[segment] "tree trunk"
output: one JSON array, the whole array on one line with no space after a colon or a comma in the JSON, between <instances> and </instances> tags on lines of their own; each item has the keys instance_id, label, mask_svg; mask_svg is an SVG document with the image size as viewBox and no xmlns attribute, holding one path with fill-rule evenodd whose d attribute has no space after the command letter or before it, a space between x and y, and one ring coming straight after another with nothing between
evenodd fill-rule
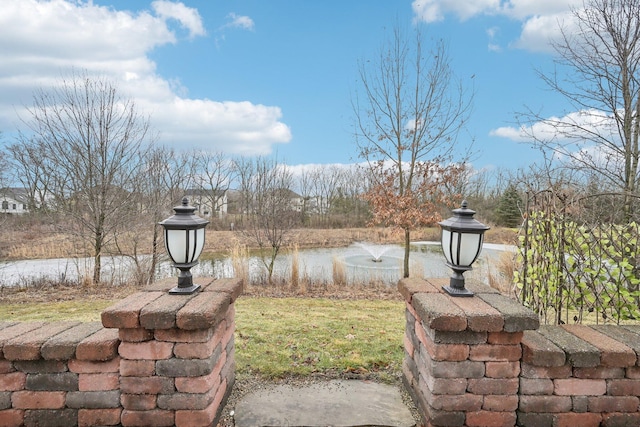
<instances>
[{"instance_id":1,"label":"tree trunk","mask_svg":"<svg viewBox=\"0 0 640 427\"><path fill-rule=\"evenodd\" d=\"M102 238L97 232L95 236L94 253L94 265L93 276L92 281L93 279L93 284L99 284L101 279L101 258Z\"/></svg>"},{"instance_id":2,"label":"tree trunk","mask_svg":"<svg viewBox=\"0 0 640 427\"><path fill-rule=\"evenodd\" d=\"M158 253L159 229L160 226L156 223L154 225L152 243L152 256L150 270L148 276L148 284L154 283L156 278L155 276L156 268L158 261L159 254Z\"/></svg>"},{"instance_id":3,"label":"tree trunk","mask_svg":"<svg viewBox=\"0 0 640 427\"><path fill-rule=\"evenodd\" d=\"M105 217L104 213L100 213L96 222L97 224L94 236L94 262L93 283L97 285L101 283L101 258L102 248L104 244L105 240L105 226Z\"/></svg>"},{"instance_id":4,"label":"tree trunk","mask_svg":"<svg viewBox=\"0 0 640 427\"><path fill-rule=\"evenodd\" d=\"M410 247L410 230L409 228L405 228L405 234L404 267L404 272L403 277L408 279L409 275L409 269Z\"/></svg>"}]
</instances>

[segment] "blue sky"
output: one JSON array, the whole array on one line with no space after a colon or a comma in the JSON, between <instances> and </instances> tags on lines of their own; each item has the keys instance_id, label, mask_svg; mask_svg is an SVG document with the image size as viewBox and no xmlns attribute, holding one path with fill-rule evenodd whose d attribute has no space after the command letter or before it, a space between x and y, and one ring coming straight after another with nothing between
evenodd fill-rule
<instances>
[{"instance_id":1,"label":"blue sky","mask_svg":"<svg viewBox=\"0 0 640 427\"><path fill-rule=\"evenodd\" d=\"M351 98L358 84L357 61L376 58L376 52L396 24L408 31L413 25L422 25L425 37L446 39L458 78L475 87L474 111L460 144L475 140L475 168L516 169L541 159L514 126L514 113L528 106L548 116L570 114L562 100L545 89L534 69L551 70L552 57L548 42L557 34L557 21L564 18L575 1L527 0L420 0L369 1L359 0L225 0L143 1L3 0L0 14L0 130L7 142L21 125L18 117L29 117L23 107L30 105L34 89L51 85L73 68L99 73L115 80L121 90L134 97L142 111L150 114L160 142L180 150L194 147L247 155L275 153L289 165L344 163L356 162L353 139Z\"/></svg>"}]
</instances>

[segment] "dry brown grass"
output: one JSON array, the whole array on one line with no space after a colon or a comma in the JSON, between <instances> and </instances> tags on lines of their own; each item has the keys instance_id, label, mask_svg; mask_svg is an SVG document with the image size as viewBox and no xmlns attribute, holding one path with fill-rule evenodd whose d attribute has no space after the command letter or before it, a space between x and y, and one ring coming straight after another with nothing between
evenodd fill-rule
<instances>
[{"instance_id":1,"label":"dry brown grass","mask_svg":"<svg viewBox=\"0 0 640 427\"><path fill-rule=\"evenodd\" d=\"M499 291L503 294L511 297L515 297L514 290L514 284L513 279L516 266L515 254L508 251L506 251L501 253L489 272L489 277L488 277L490 286Z\"/></svg>"},{"instance_id":2,"label":"dry brown grass","mask_svg":"<svg viewBox=\"0 0 640 427\"><path fill-rule=\"evenodd\" d=\"M29 240L21 240L20 236L13 236L16 240L12 242L8 241L2 244L3 249L1 253L4 259L14 260L27 259L43 259L71 257L77 253L76 246L70 238L57 234L44 235L37 239ZM2 241L7 238L13 233L3 233Z\"/></svg>"},{"instance_id":3,"label":"dry brown grass","mask_svg":"<svg viewBox=\"0 0 640 427\"><path fill-rule=\"evenodd\" d=\"M300 284L299 258L298 247L296 243L293 247L291 254L291 275L290 280L291 286L295 288L299 288Z\"/></svg>"},{"instance_id":4,"label":"dry brown grass","mask_svg":"<svg viewBox=\"0 0 640 427\"><path fill-rule=\"evenodd\" d=\"M346 273L344 264L339 258L334 256L332 259L332 275L333 283L341 286L345 284L347 280L346 277Z\"/></svg>"},{"instance_id":5,"label":"dry brown grass","mask_svg":"<svg viewBox=\"0 0 640 427\"><path fill-rule=\"evenodd\" d=\"M513 228L494 227L488 230L485 234L485 240L487 243L491 243L513 245L517 245L518 241L518 230ZM439 234L436 239L433 239L438 241L440 239Z\"/></svg>"}]
</instances>

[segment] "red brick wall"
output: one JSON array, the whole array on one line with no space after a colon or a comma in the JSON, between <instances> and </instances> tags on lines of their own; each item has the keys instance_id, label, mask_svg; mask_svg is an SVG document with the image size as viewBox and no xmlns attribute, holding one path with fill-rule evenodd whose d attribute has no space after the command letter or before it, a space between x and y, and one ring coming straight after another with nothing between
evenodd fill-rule
<instances>
[{"instance_id":1,"label":"red brick wall","mask_svg":"<svg viewBox=\"0 0 640 427\"><path fill-rule=\"evenodd\" d=\"M234 303L242 288L241 282L232 278L208 282L201 292L187 297L165 293L174 283L162 282L123 300L102 312L102 323L55 322L0 322L0 426L49 425L52 419L64 426L120 425L127 426L151 425L204 426L214 424L234 383ZM473 282L466 286L477 293L474 298L453 298L441 292L446 280L404 279L397 285L406 302L405 357L403 363L404 380L423 414L425 426L640 426L640 327L586 326L541 327L535 314L490 288Z\"/></svg>"},{"instance_id":2,"label":"red brick wall","mask_svg":"<svg viewBox=\"0 0 640 427\"><path fill-rule=\"evenodd\" d=\"M195 295L170 295L166 292L174 283L162 282L122 300L102 313L102 323L57 322L53 323L33 322L0 322L0 426L51 425L53 419L58 425L73 426L117 425L130 426L209 426L216 420L234 383L234 303L242 288L241 280L223 279L209 282Z\"/></svg>"},{"instance_id":3,"label":"red brick wall","mask_svg":"<svg viewBox=\"0 0 640 427\"><path fill-rule=\"evenodd\" d=\"M640 352L640 328L633 326L594 326L572 325L557 327L545 326L536 331L527 331L522 340L523 349L522 370L520 382L520 396L519 419L523 425L610 426L640 426L640 381L637 352Z\"/></svg>"},{"instance_id":4,"label":"red brick wall","mask_svg":"<svg viewBox=\"0 0 640 427\"><path fill-rule=\"evenodd\" d=\"M425 426L585 426L639 426L640 420L640 326L540 326L536 315L519 304L478 283L466 284L476 295L472 298L452 298L440 289L448 280L428 280L402 279L398 287L406 302L406 333L404 338L405 356L403 364L404 379L423 415Z\"/></svg>"}]
</instances>

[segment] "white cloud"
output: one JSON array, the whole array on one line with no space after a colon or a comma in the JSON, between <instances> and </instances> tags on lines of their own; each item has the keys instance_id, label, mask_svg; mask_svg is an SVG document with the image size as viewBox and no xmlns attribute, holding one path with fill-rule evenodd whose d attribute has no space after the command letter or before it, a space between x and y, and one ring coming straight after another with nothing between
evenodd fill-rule
<instances>
[{"instance_id":1,"label":"white cloud","mask_svg":"<svg viewBox=\"0 0 640 427\"><path fill-rule=\"evenodd\" d=\"M232 12L226 17L229 22L223 25L218 28L218 33L215 40L216 46L219 48L226 39L226 30L231 29L240 29L244 30L253 31L255 26L254 21L250 17L238 15Z\"/></svg>"},{"instance_id":2,"label":"white cloud","mask_svg":"<svg viewBox=\"0 0 640 427\"><path fill-rule=\"evenodd\" d=\"M486 30L486 33L490 40L488 44L488 50L494 52L501 52L502 48L495 40L500 32L500 31L499 27L494 26Z\"/></svg>"},{"instance_id":3,"label":"white cloud","mask_svg":"<svg viewBox=\"0 0 640 427\"><path fill-rule=\"evenodd\" d=\"M530 18L523 24L521 33L519 38L513 43L513 47L536 52L550 52L553 51L550 41L557 40L561 37L560 26L565 26L572 21L572 17L569 12L563 13L541 16L537 16Z\"/></svg>"},{"instance_id":4,"label":"white cloud","mask_svg":"<svg viewBox=\"0 0 640 427\"><path fill-rule=\"evenodd\" d=\"M248 30L253 30L255 25L253 20L250 17L238 15L234 13L229 13L228 17L231 21L223 26L225 28L238 28Z\"/></svg>"},{"instance_id":5,"label":"white cloud","mask_svg":"<svg viewBox=\"0 0 640 427\"><path fill-rule=\"evenodd\" d=\"M0 130L7 134L14 131L18 122L17 113L26 119L24 106L31 104L34 91L54 84L73 69L99 74L115 81L119 89L133 97L143 113L150 113L156 129L160 132L160 142L186 148L194 146L209 147L236 153L269 153L274 144L287 143L291 138L290 128L281 121L282 115L279 107L249 103L188 98L188 89L179 81L166 79L156 73L156 65L148 56L149 52L165 45L179 43L179 37L167 24L167 20L174 19L187 29L190 37L202 36L207 32L197 11L178 2L156 1L152 4L153 10L134 13L74 0L54 0L43 2L32 0L3 0L0 12L0 49L3 53L0 70Z\"/></svg>"},{"instance_id":6,"label":"white cloud","mask_svg":"<svg viewBox=\"0 0 640 427\"><path fill-rule=\"evenodd\" d=\"M516 142L532 142L532 139L528 133L526 127L517 128L513 127L500 127L490 131L489 135L504 138L509 139Z\"/></svg>"},{"instance_id":7,"label":"white cloud","mask_svg":"<svg viewBox=\"0 0 640 427\"><path fill-rule=\"evenodd\" d=\"M444 19L445 15L454 15L459 19L464 21L478 15L502 15L514 19L523 21L531 17L538 16L552 15L565 12L574 7L582 6L582 0L565 0L561 1L555 0L413 0L412 6L416 19L426 22L435 22Z\"/></svg>"},{"instance_id":8,"label":"white cloud","mask_svg":"<svg viewBox=\"0 0 640 427\"><path fill-rule=\"evenodd\" d=\"M416 20L430 23L443 20L448 15L452 15L463 21L482 15L503 16L522 23L522 31L519 37L509 44L513 47L534 51L550 51L549 41L559 36L559 22L570 23L571 9L582 7L582 0L566 0L562 1L554 0L414 0L412 6ZM490 40L489 49L493 51L499 51L499 45L495 43L493 39L497 30L495 26L486 31Z\"/></svg>"},{"instance_id":9,"label":"white cloud","mask_svg":"<svg viewBox=\"0 0 640 427\"><path fill-rule=\"evenodd\" d=\"M572 112L562 117L553 116L528 126L514 127L501 127L490 131L490 135L509 139L518 142L534 142L534 140L559 141L579 141L583 142L589 140L591 136L596 134L606 136L610 139L614 134L615 126L615 122L607 113L596 110L581 110L583 111ZM584 135L583 139L579 135Z\"/></svg>"},{"instance_id":10,"label":"white cloud","mask_svg":"<svg viewBox=\"0 0 640 427\"><path fill-rule=\"evenodd\" d=\"M412 6L416 19L429 23L443 20L445 15L450 13L455 15L463 21L479 14L488 13L498 9L500 5L500 0L414 0Z\"/></svg>"},{"instance_id":11,"label":"white cloud","mask_svg":"<svg viewBox=\"0 0 640 427\"><path fill-rule=\"evenodd\" d=\"M55 0L48 2L40 2L33 0L4 0L0 13L0 32L2 39L3 63L7 60L14 64L46 64L58 65L62 61L83 59L88 62L97 62L138 58L146 52L157 46L175 42L175 35L168 29L163 20L144 11L138 15L86 4L77 4L62 0Z\"/></svg>"},{"instance_id":12,"label":"white cloud","mask_svg":"<svg viewBox=\"0 0 640 427\"><path fill-rule=\"evenodd\" d=\"M158 16L164 19L168 19L171 18L176 20L189 31L191 37L202 36L206 34L201 18L197 10L193 8L186 7L183 3L178 3L165 0L157 0L152 3L152 6Z\"/></svg>"},{"instance_id":13,"label":"white cloud","mask_svg":"<svg viewBox=\"0 0 640 427\"><path fill-rule=\"evenodd\" d=\"M592 169L606 170L611 172L618 176L624 176L625 161L624 160L624 153L620 150L614 150L612 147L599 145L601 146L592 146L583 148L576 152L569 155L562 153L557 156L559 160L579 168L587 166L588 169Z\"/></svg>"},{"instance_id":14,"label":"white cloud","mask_svg":"<svg viewBox=\"0 0 640 427\"><path fill-rule=\"evenodd\" d=\"M499 13L518 20L524 20L531 17L553 15L567 12L573 7L578 7L582 6L582 0L510 0L502 3Z\"/></svg>"},{"instance_id":15,"label":"white cloud","mask_svg":"<svg viewBox=\"0 0 640 427\"><path fill-rule=\"evenodd\" d=\"M620 147L615 121L612 116L600 111L592 109L569 113L562 117L551 117L531 125L518 128L514 127L501 127L491 131L490 135L509 139L516 142L533 144L537 141L543 141L551 143L545 149L546 154L556 161L574 166L606 169L610 171L620 169L624 163L622 150L614 147ZM606 144L596 141L596 135L611 142Z\"/></svg>"},{"instance_id":16,"label":"white cloud","mask_svg":"<svg viewBox=\"0 0 640 427\"><path fill-rule=\"evenodd\" d=\"M249 102L220 102L203 99L185 99L176 97L172 103L150 104L144 105L145 109L153 110L152 120L156 124L163 124L163 139L170 143L176 142L179 146L186 143L191 147L227 152L231 154L264 155L271 153L273 144L285 142L291 139L290 129L279 120L282 114L280 108L253 104Z\"/></svg>"}]
</instances>

